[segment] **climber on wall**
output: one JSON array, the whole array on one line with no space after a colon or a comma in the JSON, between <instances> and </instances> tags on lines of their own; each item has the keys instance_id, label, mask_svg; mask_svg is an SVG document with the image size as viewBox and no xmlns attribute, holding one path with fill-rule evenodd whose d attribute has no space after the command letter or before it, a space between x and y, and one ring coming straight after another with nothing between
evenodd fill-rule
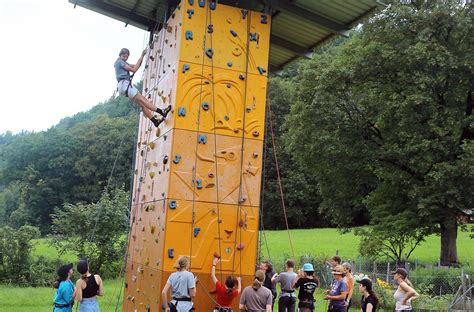
<instances>
[{"instance_id":1,"label":"climber on wall","mask_svg":"<svg viewBox=\"0 0 474 312\"><path fill-rule=\"evenodd\" d=\"M114 64L116 76L118 83L118 90L120 94L129 97L132 101L140 106L145 116L151 120L157 128L165 119L171 109L171 105L162 110L146 99L132 84L132 79L134 74L140 67L147 51L144 50L137 63L133 65L126 62L129 58L130 52L127 48L120 49L119 57ZM162 116L162 118L158 119L152 114L156 112ZM131 71L133 74L129 75Z\"/></svg>"}]
</instances>

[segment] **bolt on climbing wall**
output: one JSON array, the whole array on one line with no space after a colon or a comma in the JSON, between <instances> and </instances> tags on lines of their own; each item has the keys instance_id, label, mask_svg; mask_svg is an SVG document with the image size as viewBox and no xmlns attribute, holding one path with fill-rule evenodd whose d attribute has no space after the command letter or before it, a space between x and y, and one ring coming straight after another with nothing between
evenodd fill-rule
<instances>
[{"instance_id":1,"label":"bolt on climbing wall","mask_svg":"<svg viewBox=\"0 0 474 312\"><path fill-rule=\"evenodd\" d=\"M175 271L174 264L181 255L191 256L191 272L198 275L196 311L211 311L215 305L210 292L215 289L210 277L212 259L215 252L222 257L217 269L217 276L221 281L228 275L242 276L245 285L249 285L253 279L256 257L262 165L262 160L270 31L270 16L233 7L221 5L214 2L186 0L181 2L160 32L155 35L152 48L149 53L145 73L144 94L161 108L172 105L172 111L157 130L143 115L139 124L131 218L131 231L129 239L123 311L161 311L161 291L169 275Z\"/></svg>"}]
</instances>

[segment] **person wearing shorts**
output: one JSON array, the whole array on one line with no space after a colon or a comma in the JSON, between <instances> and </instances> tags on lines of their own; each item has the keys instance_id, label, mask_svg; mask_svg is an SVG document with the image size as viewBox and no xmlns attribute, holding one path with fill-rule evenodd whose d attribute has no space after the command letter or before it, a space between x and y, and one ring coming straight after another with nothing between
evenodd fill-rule
<instances>
[{"instance_id":1,"label":"person wearing shorts","mask_svg":"<svg viewBox=\"0 0 474 312\"><path fill-rule=\"evenodd\" d=\"M157 107L144 96L132 85L130 72L135 73L140 68L147 51L144 50L137 63L134 65L127 63L130 53L128 49L124 48L120 50L119 57L115 62L114 65L116 76L118 83L117 87L120 95L128 96L132 101L140 106L145 116L151 120L157 128L165 119L171 108L171 104L163 110ZM159 114L163 117L158 119L152 114L155 112Z\"/></svg>"}]
</instances>

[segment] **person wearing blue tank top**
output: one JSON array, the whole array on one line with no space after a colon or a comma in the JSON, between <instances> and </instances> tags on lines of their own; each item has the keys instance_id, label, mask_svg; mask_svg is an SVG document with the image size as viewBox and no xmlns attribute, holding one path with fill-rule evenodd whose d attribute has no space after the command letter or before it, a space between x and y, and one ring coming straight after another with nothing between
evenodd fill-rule
<instances>
[{"instance_id":1,"label":"person wearing blue tank top","mask_svg":"<svg viewBox=\"0 0 474 312\"><path fill-rule=\"evenodd\" d=\"M70 279L72 275L73 271L73 264L71 263L60 267L57 272L58 278L53 285L54 288L56 288L55 295L54 294L53 312L72 312L72 307L74 303L74 296L75 288L73 284Z\"/></svg>"},{"instance_id":2,"label":"person wearing blue tank top","mask_svg":"<svg viewBox=\"0 0 474 312\"><path fill-rule=\"evenodd\" d=\"M80 302L80 312L100 312L99 303L98 305L97 296L103 296L104 292L103 284L102 280L100 276L89 273L89 265L87 259L81 259L77 265L77 271L81 274L81 278L76 282L76 293L75 297L78 302Z\"/></svg>"}]
</instances>

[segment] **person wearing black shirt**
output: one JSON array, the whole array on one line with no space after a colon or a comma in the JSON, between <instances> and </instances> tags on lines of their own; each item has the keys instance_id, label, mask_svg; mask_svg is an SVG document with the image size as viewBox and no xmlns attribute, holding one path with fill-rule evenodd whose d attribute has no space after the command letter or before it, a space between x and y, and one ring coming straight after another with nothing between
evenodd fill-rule
<instances>
[{"instance_id":1,"label":"person wearing black shirt","mask_svg":"<svg viewBox=\"0 0 474 312\"><path fill-rule=\"evenodd\" d=\"M272 278L274 278L277 274L273 271L273 267L271 262L267 260L263 262L260 265L259 269L265 271L265 280L263 286L267 288L271 291L272 295L272 312L277 293L276 290L276 283L272 282Z\"/></svg>"},{"instance_id":2,"label":"person wearing black shirt","mask_svg":"<svg viewBox=\"0 0 474 312\"><path fill-rule=\"evenodd\" d=\"M372 288L372 284L371 280L367 278L363 278L363 279L357 281L359 284L359 290L362 295L361 304L361 311L364 312L375 312L377 311L378 303L378 299L374 292Z\"/></svg>"},{"instance_id":3,"label":"person wearing black shirt","mask_svg":"<svg viewBox=\"0 0 474 312\"><path fill-rule=\"evenodd\" d=\"M298 270L298 275L293 283L293 288L299 288L298 295L299 302L298 307L300 312L311 312L315 309L313 296L316 289L319 285L319 282L316 276L314 276L314 269L312 263L306 263L303 265L303 269Z\"/></svg>"}]
</instances>

